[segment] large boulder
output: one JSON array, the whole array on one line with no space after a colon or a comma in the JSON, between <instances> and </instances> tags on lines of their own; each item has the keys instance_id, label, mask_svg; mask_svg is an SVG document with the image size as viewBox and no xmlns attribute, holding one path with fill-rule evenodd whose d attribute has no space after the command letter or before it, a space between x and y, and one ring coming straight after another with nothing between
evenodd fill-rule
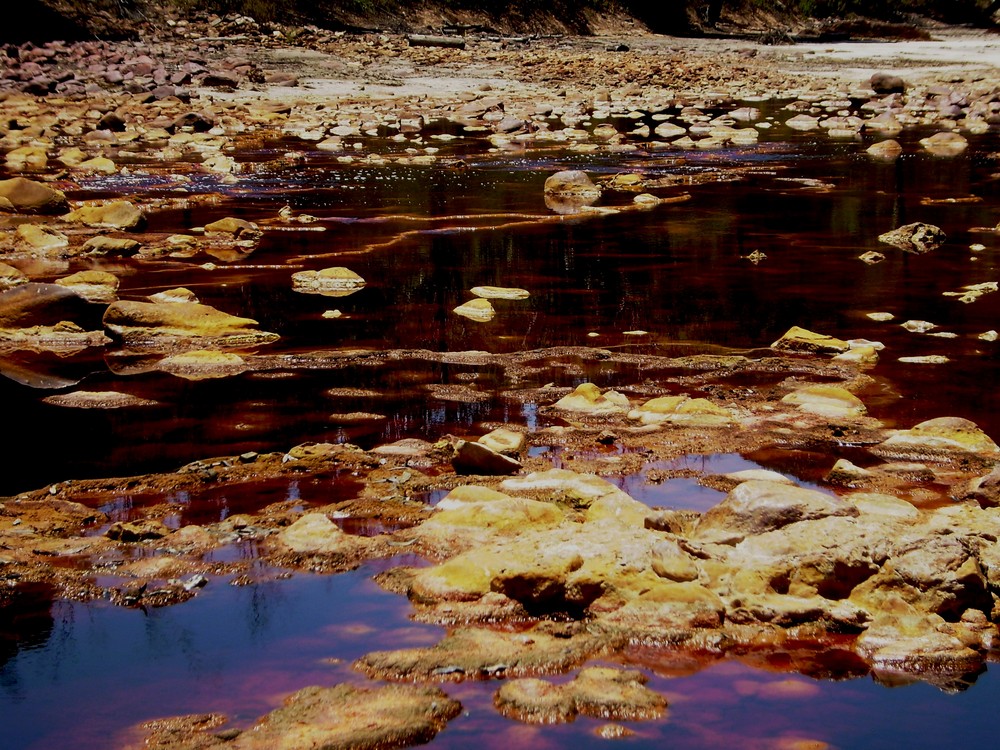
<instances>
[{"instance_id":1,"label":"large boulder","mask_svg":"<svg viewBox=\"0 0 1000 750\"><path fill-rule=\"evenodd\" d=\"M108 307L103 320L105 327L130 345L136 345L183 340L212 340L218 345L236 346L269 343L277 340L278 335L257 330L257 321L230 315L208 305L187 302L159 303L128 301L118 301Z\"/></svg>"},{"instance_id":2,"label":"large boulder","mask_svg":"<svg viewBox=\"0 0 1000 750\"><path fill-rule=\"evenodd\" d=\"M704 541L732 544L752 535L765 533L799 521L820 519L830 516L856 516L860 513L854 505L840 498L821 492L776 482L753 480L742 483L732 490L722 502L707 511L699 520L694 531L695 538Z\"/></svg>"},{"instance_id":3,"label":"large boulder","mask_svg":"<svg viewBox=\"0 0 1000 750\"><path fill-rule=\"evenodd\" d=\"M941 417L922 422L907 430L897 430L876 447L876 451L883 454L907 458L933 458L937 455L976 454L986 458L1000 457L1000 447L972 421L957 417Z\"/></svg>"},{"instance_id":4,"label":"large boulder","mask_svg":"<svg viewBox=\"0 0 1000 750\"><path fill-rule=\"evenodd\" d=\"M60 213L66 209L68 204L65 195L60 191L41 183L21 177L17 177L0 181L0 211L11 211L25 213L44 213L51 214Z\"/></svg>"}]
</instances>

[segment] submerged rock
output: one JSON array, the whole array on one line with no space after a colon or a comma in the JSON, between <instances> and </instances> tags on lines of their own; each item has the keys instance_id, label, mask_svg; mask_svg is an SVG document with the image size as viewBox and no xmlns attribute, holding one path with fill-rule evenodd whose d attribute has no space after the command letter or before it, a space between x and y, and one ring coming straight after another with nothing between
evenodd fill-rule
<instances>
[{"instance_id":1,"label":"submerged rock","mask_svg":"<svg viewBox=\"0 0 1000 750\"><path fill-rule=\"evenodd\" d=\"M305 271L297 272L292 275L293 289L298 292L320 294L325 296L338 297L351 295L366 286L366 281L359 275L345 267L332 267L316 271Z\"/></svg>"},{"instance_id":2,"label":"submerged rock","mask_svg":"<svg viewBox=\"0 0 1000 750\"><path fill-rule=\"evenodd\" d=\"M158 364L158 369L188 380L200 380L230 377L240 374L250 369L244 359L233 353L228 353L215 350L196 350L166 357Z\"/></svg>"},{"instance_id":3,"label":"submerged rock","mask_svg":"<svg viewBox=\"0 0 1000 750\"><path fill-rule=\"evenodd\" d=\"M574 214L592 206L601 198L601 188L594 183L586 173L578 170L567 170L551 175L546 181L544 187L544 198L546 206L557 214Z\"/></svg>"},{"instance_id":4,"label":"submerged rock","mask_svg":"<svg viewBox=\"0 0 1000 750\"><path fill-rule=\"evenodd\" d=\"M891 245L908 252L920 254L933 250L941 246L946 241L946 235L939 227L921 222L914 222L882 234L878 238L880 242Z\"/></svg>"},{"instance_id":5,"label":"submerged rock","mask_svg":"<svg viewBox=\"0 0 1000 750\"><path fill-rule=\"evenodd\" d=\"M114 409L141 406L157 405L158 402L129 394L113 391L77 391L70 393L50 396L43 399L44 402L57 406L85 409Z\"/></svg>"}]
</instances>

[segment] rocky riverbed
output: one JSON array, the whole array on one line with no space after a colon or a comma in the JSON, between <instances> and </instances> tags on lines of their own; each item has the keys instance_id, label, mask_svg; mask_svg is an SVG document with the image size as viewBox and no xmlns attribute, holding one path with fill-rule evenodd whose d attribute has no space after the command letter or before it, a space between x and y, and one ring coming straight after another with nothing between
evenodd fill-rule
<instances>
[{"instance_id":1,"label":"rocky riverbed","mask_svg":"<svg viewBox=\"0 0 1000 750\"><path fill-rule=\"evenodd\" d=\"M998 635L1000 579L1000 446L972 421L945 413L910 425L888 424L868 413L882 344L796 328L749 351L675 356L596 346L495 352L391 348L292 350L256 319L208 304L217 272L251 278L262 241L324 231L324 222L291 204L253 221L227 212L271 171L291 170L319 152L345 170L392 167L459 171L467 166L453 144L474 141L477 155L572 153L581 168L553 174L544 187L545 212L502 211L479 219L491 226L546 226L658 210L697 198L699 187L728 175L652 176L637 168L596 175L586 161L754 147L769 126L759 107L780 100L781 124L820 139L876 138L865 158L877 163L900 158L899 133L931 128L919 148L944 160L965 152L971 138L995 137L1000 107L992 56L967 57L970 43L992 51L992 39L937 28L942 42L897 43L847 64L842 47L767 47L740 40L684 40L625 34L598 38L467 36L458 44L415 43L404 35L263 27L245 17L205 18L143 29L143 41L6 47L0 92L0 351L7 375L61 408L136 412L157 403L128 389L93 388L21 366L37 354L105 358L120 380L166 372L188 382L358 370L400 361L454 368L503 383L503 399L531 407L542 422L512 419L487 423L479 434L432 433L364 448L345 442L292 441L281 450L198 456L176 471L90 478L63 476L0 501L0 605L12 609L23 587L46 585L56 598L109 601L130 608L182 607L218 579L245 586L261 569L336 574L407 551L424 562L381 572L378 585L409 598L415 620L449 628L435 645L374 650L353 664L358 676L390 684L305 688L246 730L215 713L155 720L135 730L144 747L395 747L430 741L461 709L448 687L461 681L496 681L496 711L516 722L554 724L582 715L629 723L662 718L667 703L637 670L584 666L641 647L661 649L677 662L784 657L802 674L859 675L960 689L992 659ZM391 216L404 227L347 254L289 255L282 266L290 290L330 301L325 321L344 315L331 305L367 286L351 258L390 252L413 233L412 216ZM201 522L183 522L188 497L220 490L252 495L275 483L348 477L351 496L309 506L287 499ZM806 488L778 472L654 469L685 455L747 454L770 449L821 456L820 482ZM702 512L644 505L608 478L644 473L654 483L683 475L719 492L720 502ZM944 240L940 228L920 223L886 228L881 254L934 252ZM475 324L528 297L528 289L481 286L454 312ZM183 232L162 229L161 217L217 207L226 214ZM470 404L481 396L474 386L442 381L425 384L437 399ZM344 426L376 423L386 415L347 407L330 418ZM181 269L205 275L197 289L157 283ZM554 363L575 379L575 386L535 382ZM359 381L332 394L347 404L370 395ZM996 290L994 284L955 291L967 303ZM590 382L594 372L619 373L613 389ZM141 499L126 514L113 510L122 495ZM222 554L237 545L254 548L252 559ZM377 527L381 534L349 534L351 523ZM620 722L600 729L610 738L630 732ZM267 159L246 157L268 143Z\"/></svg>"}]
</instances>

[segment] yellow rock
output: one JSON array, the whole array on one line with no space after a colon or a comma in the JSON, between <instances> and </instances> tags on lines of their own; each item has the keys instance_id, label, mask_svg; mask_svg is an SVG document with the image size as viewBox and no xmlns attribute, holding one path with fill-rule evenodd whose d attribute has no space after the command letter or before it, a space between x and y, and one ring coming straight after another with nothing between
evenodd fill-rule
<instances>
[{"instance_id":1,"label":"yellow rock","mask_svg":"<svg viewBox=\"0 0 1000 750\"><path fill-rule=\"evenodd\" d=\"M479 528L488 528L496 531L515 530L520 531L533 526L544 526L559 524L564 518L564 512L554 504L522 498L515 498L496 493L499 497L475 501L466 499L459 502L451 501L442 509L440 503L434 516L423 524L429 530L443 526L457 526Z\"/></svg>"},{"instance_id":2,"label":"yellow rock","mask_svg":"<svg viewBox=\"0 0 1000 750\"><path fill-rule=\"evenodd\" d=\"M628 399L622 394L612 390L602 393L600 389L592 383L586 382L581 384L572 392L555 403L553 408L596 414L625 413L630 405Z\"/></svg>"},{"instance_id":3,"label":"yellow rock","mask_svg":"<svg viewBox=\"0 0 1000 750\"><path fill-rule=\"evenodd\" d=\"M771 348L786 351L840 353L848 351L850 346L847 342L830 336L813 332L794 325L778 340L771 344Z\"/></svg>"},{"instance_id":4,"label":"yellow rock","mask_svg":"<svg viewBox=\"0 0 1000 750\"><path fill-rule=\"evenodd\" d=\"M649 507L622 492L600 498L591 504L586 513L586 522L592 522L607 519L612 519L626 525L641 528L645 528L645 520L650 512Z\"/></svg>"},{"instance_id":5,"label":"yellow rock","mask_svg":"<svg viewBox=\"0 0 1000 750\"><path fill-rule=\"evenodd\" d=\"M859 346L837 355L833 359L836 361L848 362L857 364L872 365L877 363L879 358L878 351L872 346Z\"/></svg>"},{"instance_id":6,"label":"yellow rock","mask_svg":"<svg viewBox=\"0 0 1000 750\"><path fill-rule=\"evenodd\" d=\"M115 201L104 205L94 206L83 206L62 217L67 221L97 227L109 227L123 229L138 229L143 225L145 218L141 210L129 201Z\"/></svg>"},{"instance_id":7,"label":"yellow rock","mask_svg":"<svg viewBox=\"0 0 1000 750\"><path fill-rule=\"evenodd\" d=\"M351 541L344 532L325 515L321 513L308 513L278 534L277 538L281 545L295 552L306 554L334 554L344 552L350 545Z\"/></svg>"},{"instance_id":8,"label":"yellow rock","mask_svg":"<svg viewBox=\"0 0 1000 750\"><path fill-rule=\"evenodd\" d=\"M527 290L516 288L511 288L488 286L479 286L471 288L470 292L480 298L495 299L502 299L517 300L529 298L530 294Z\"/></svg>"},{"instance_id":9,"label":"yellow rock","mask_svg":"<svg viewBox=\"0 0 1000 750\"><path fill-rule=\"evenodd\" d=\"M366 280L353 271L345 267L332 267L314 271L307 271L297 272L292 275L293 289L299 292L320 294L334 297L347 296L356 292L366 285Z\"/></svg>"},{"instance_id":10,"label":"yellow rock","mask_svg":"<svg viewBox=\"0 0 1000 750\"><path fill-rule=\"evenodd\" d=\"M491 320L495 317L495 310L488 299L480 298L476 298L465 303L453 309L453 312L468 319L480 322L487 322Z\"/></svg>"},{"instance_id":11,"label":"yellow rock","mask_svg":"<svg viewBox=\"0 0 1000 750\"><path fill-rule=\"evenodd\" d=\"M703 398L691 398L685 395L654 398L629 413L629 418L640 420L642 424L650 425L667 423L703 427L726 426L734 423L734 417L729 411Z\"/></svg>"},{"instance_id":12,"label":"yellow rock","mask_svg":"<svg viewBox=\"0 0 1000 750\"><path fill-rule=\"evenodd\" d=\"M35 251L46 252L68 247L69 241L66 235L56 230L46 226L31 224L22 224L17 227L16 233L20 241L30 249Z\"/></svg>"},{"instance_id":13,"label":"yellow rock","mask_svg":"<svg viewBox=\"0 0 1000 750\"><path fill-rule=\"evenodd\" d=\"M513 455L519 454L524 448L526 442L524 434L520 432L503 428L498 428L478 438L477 442L485 446L498 453Z\"/></svg>"},{"instance_id":14,"label":"yellow rock","mask_svg":"<svg viewBox=\"0 0 1000 750\"><path fill-rule=\"evenodd\" d=\"M786 395L781 399L782 403L795 405L801 411L832 418L845 418L862 416L867 412L864 403L853 394L841 387L827 384L818 384L804 387Z\"/></svg>"},{"instance_id":15,"label":"yellow rock","mask_svg":"<svg viewBox=\"0 0 1000 750\"><path fill-rule=\"evenodd\" d=\"M889 448L906 448L972 452L993 455L1000 454L1000 447L974 423L966 419L955 417L942 417L921 422L909 430L902 430L891 436L880 445Z\"/></svg>"},{"instance_id":16,"label":"yellow rock","mask_svg":"<svg viewBox=\"0 0 1000 750\"><path fill-rule=\"evenodd\" d=\"M112 160L105 157L96 157L79 163L74 167L82 171L103 173L104 174L113 174L117 172L117 166Z\"/></svg>"}]
</instances>

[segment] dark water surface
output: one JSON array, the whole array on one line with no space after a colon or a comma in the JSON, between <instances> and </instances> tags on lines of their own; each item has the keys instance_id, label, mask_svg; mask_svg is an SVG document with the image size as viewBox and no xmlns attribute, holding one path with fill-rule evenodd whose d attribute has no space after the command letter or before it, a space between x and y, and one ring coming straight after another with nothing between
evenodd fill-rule
<instances>
[{"instance_id":1,"label":"dark water surface","mask_svg":"<svg viewBox=\"0 0 1000 750\"><path fill-rule=\"evenodd\" d=\"M200 177L188 188L229 191L226 201L152 215L151 231L178 232L230 214L261 222L285 206L317 216L325 231L267 231L258 250L243 261L202 269L206 256L157 265L154 272L120 261L123 299L185 285L209 305L255 319L282 339L256 353L276 355L345 349L515 352L562 345L597 346L668 355L762 349L795 324L845 339L866 338L885 342L874 388L863 397L872 415L903 428L931 416L962 416L1000 438L1000 411L995 393L1000 371L1000 346L977 336L1000 326L1000 292L966 305L942 293L999 279L1000 238L983 230L1000 220L1000 183L996 132L972 137L969 152L945 159L922 152L915 141L932 131L903 134L905 155L893 164L873 161L863 153L871 139L839 141L775 126L753 147L710 152L573 153L568 151L513 151L493 155L478 141L442 150L463 160L438 168L343 165L300 142L273 143L273 151L241 155L252 167L234 188ZM0 746L13 750L111 747L137 721L180 713L222 711L243 727L300 686L363 680L349 668L351 660L372 649L434 643L442 630L409 622L405 599L381 591L369 580L378 567L335 576L266 574L257 584L237 588L218 578L187 604L146 612L55 600L44 588L19 591L16 605L0 613ZM216 381L187 381L151 369L113 348L70 356L18 353L0 358L0 394L18 439L6 445L0 496L71 478L169 471L195 459L286 448L308 441L354 442L367 447L396 439L478 431L484 421L540 425L536 409L501 396L512 384L499 368L447 365L406 357L362 367L312 371L288 367ZM889 688L862 674L835 680L804 677L791 666L724 662L683 669L669 663L669 654L628 654L672 700L668 718L634 726L630 747L774 747L797 738L821 740L840 748L989 746L1000 685L995 668L980 676L971 689L950 693L922 684ZM665 198L689 190L692 200L643 212L553 220L542 199L542 183L553 170L578 167L597 175L640 170L649 177L718 177L720 181L655 191ZM539 729L500 719L490 705L494 683L446 686L468 709L433 744L438 748L603 746L594 719ZM185 499L177 524L210 522L279 501L328 502L351 489L346 480L263 487L256 497L210 495ZM705 510L722 496L685 478L650 483L644 473L618 479L627 492L651 504ZM779 455L688 457L663 468L774 468L807 483L816 478L808 460ZM346 265L368 281L363 290L339 298L294 293L291 272ZM910 255L878 243L877 235L912 220L937 224L949 235L947 245L926 255ZM42 397L79 389L123 391L158 401L137 409L77 410L46 404ZM496 319L478 324L451 313L477 285L525 287L529 300L495 301ZM85 196L147 193L177 196L177 187L166 181L103 178L83 186ZM551 362L516 387L578 384L581 375ZM639 382L652 375L611 369L587 373L601 387ZM953 339L906 332L899 324L909 319L931 320ZM376 412L387 417L362 426L336 424L331 413ZM480 398L453 402L431 387L442 384L472 387ZM143 498L109 498L107 510L124 519ZM275 154L295 148L304 156L295 168L270 167ZM904 364L898 356L947 355L947 365ZM886 261L869 267L857 258L869 249L885 253ZM338 387L370 389L364 397L337 396ZM878 324L865 315L890 311L896 320ZM768 256L756 265L745 257L756 250ZM607 199L626 205L632 196L622 192Z\"/></svg>"}]
</instances>

